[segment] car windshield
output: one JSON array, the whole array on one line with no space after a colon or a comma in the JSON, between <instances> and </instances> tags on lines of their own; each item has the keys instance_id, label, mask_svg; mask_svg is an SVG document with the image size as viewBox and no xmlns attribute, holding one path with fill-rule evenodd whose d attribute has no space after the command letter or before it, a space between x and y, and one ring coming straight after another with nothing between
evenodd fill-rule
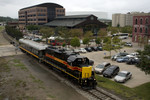
<instances>
[{"instance_id":1,"label":"car windshield","mask_svg":"<svg viewBox=\"0 0 150 100\"><path fill-rule=\"evenodd\" d=\"M105 66L100 64L95 67L97 68L105 68L103 67Z\"/></svg>"},{"instance_id":2,"label":"car windshield","mask_svg":"<svg viewBox=\"0 0 150 100\"><path fill-rule=\"evenodd\" d=\"M119 71L118 76L126 77L126 74L121 72L120 73Z\"/></svg>"}]
</instances>

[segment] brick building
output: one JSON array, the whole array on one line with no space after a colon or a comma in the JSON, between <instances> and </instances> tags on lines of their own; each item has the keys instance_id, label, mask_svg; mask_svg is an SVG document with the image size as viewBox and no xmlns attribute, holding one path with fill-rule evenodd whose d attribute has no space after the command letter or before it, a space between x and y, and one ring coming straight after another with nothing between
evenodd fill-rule
<instances>
[{"instance_id":1,"label":"brick building","mask_svg":"<svg viewBox=\"0 0 150 100\"><path fill-rule=\"evenodd\" d=\"M63 6L57 4L51 3L44 3L42 4L36 5L20 9L18 12L19 22L19 26L20 28L24 28L24 26L29 25L42 25L47 23L51 21L55 18L59 16L65 16L65 8L63 8Z\"/></svg>"},{"instance_id":2,"label":"brick building","mask_svg":"<svg viewBox=\"0 0 150 100\"><path fill-rule=\"evenodd\" d=\"M147 43L150 39L150 13L149 15L137 16L133 16L133 25L132 40L134 42L138 42Z\"/></svg>"}]
</instances>

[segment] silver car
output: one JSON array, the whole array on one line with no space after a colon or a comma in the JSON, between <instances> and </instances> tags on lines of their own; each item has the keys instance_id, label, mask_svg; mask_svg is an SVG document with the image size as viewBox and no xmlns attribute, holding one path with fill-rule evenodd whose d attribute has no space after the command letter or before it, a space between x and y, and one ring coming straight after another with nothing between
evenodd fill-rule
<instances>
[{"instance_id":1,"label":"silver car","mask_svg":"<svg viewBox=\"0 0 150 100\"><path fill-rule=\"evenodd\" d=\"M104 70L110 66L111 64L107 62L103 62L102 64L98 64L95 68L95 73L100 74L102 74Z\"/></svg>"},{"instance_id":2,"label":"silver car","mask_svg":"<svg viewBox=\"0 0 150 100\"><path fill-rule=\"evenodd\" d=\"M132 73L127 71L122 71L118 73L119 74L115 76L114 81L122 83L126 82L126 81L132 77Z\"/></svg>"}]
</instances>

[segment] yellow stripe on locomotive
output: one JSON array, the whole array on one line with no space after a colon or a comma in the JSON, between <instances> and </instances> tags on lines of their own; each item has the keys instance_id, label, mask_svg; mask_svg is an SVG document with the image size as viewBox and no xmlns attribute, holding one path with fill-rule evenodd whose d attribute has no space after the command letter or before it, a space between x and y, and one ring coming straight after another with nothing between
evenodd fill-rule
<instances>
[{"instance_id":1,"label":"yellow stripe on locomotive","mask_svg":"<svg viewBox=\"0 0 150 100\"><path fill-rule=\"evenodd\" d=\"M90 78L92 75L92 66L88 66L90 67L82 67L82 78Z\"/></svg>"}]
</instances>

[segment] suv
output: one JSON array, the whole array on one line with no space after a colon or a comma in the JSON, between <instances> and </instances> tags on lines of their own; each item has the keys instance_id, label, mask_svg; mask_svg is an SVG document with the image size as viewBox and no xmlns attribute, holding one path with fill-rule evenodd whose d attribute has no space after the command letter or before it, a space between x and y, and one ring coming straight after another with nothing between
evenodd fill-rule
<instances>
[{"instance_id":1,"label":"suv","mask_svg":"<svg viewBox=\"0 0 150 100\"><path fill-rule=\"evenodd\" d=\"M103 76L106 77L110 77L111 78L118 74L118 73L120 69L119 67L115 65L112 65L106 69L103 73Z\"/></svg>"},{"instance_id":2,"label":"suv","mask_svg":"<svg viewBox=\"0 0 150 100\"><path fill-rule=\"evenodd\" d=\"M95 68L95 73L96 73L99 74L97 73L101 74L105 71L103 70L106 70L111 64L107 62L103 62L102 64L98 64Z\"/></svg>"}]
</instances>

